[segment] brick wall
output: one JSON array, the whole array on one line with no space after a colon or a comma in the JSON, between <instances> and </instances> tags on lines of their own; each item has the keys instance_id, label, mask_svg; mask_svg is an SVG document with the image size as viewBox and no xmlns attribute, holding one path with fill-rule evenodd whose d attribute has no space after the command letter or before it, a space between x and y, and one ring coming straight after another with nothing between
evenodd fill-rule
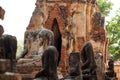
<instances>
[{"instance_id":1,"label":"brick wall","mask_svg":"<svg viewBox=\"0 0 120 80\"><path fill-rule=\"evenodd\" d=\"M118 79L119 80L120 80L120 65L115 65L114 67L116 74L116 75Z\"/></svg>"}]
</instances>

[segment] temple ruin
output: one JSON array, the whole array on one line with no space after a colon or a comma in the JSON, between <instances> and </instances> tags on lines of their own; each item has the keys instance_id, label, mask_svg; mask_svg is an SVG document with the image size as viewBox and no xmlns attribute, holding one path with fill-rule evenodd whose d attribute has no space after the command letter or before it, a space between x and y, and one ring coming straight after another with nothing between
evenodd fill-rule
<instances>
[{"instance_id":1,"label":"temple ruin","mask_svg":"<svg viewBox=\"0 0 120 80\"><path fill-rule=\"evenodd\" d=\"M68 60L71 52L72 53L77 52L81 52L83 48L84 43L88 41L90 42L93 48L93 52L95 56L96 66L99 66L96 73L98 78L98 76L103 77L104 72L106 68L108 53L108 49L107 51L108 46L108 42L107 33L105 29L105 19L100 12L98 7L97 0L36 0L35 6L36 4L35 10L34 10L29 23L27 27L26 28L24 40L24 50L18 59L17 63L16 64L16 72L19 73L18 75L25 78L27 76L28 78L32 78L35 76L36 72L41 71L42 66L41 62L41 56L43 52L47 47L48 46L55 46L59 54L58 58L58 62L57 69L63 76L67 76L69 67ZM101 78L97 80L103 80L103 78ZM26 80L24 79L19 79L22 80ZM80 65L82 65L81 62ZM100 63L100 64L96 64L98 63ZM1 14L0 17L1 19Z\"/></svg>"},{"instance_id":2,"label":"temple ruin","mask_svg":"<svg viewBox=\"0 0 120 80\"><path fill-rule=\"evenodd\" d=\"M43 22L44 20L44 27L48 29L53 31L55 37L54 38L54 42L57 49L61 55L60 63L59 65L66 71L68 64L67 60L70 53L72 52L81 51L84 42L89 41L92 43L94 50L94 54L98 53L102 53L103 57L103 61L106 63L107 58L107 54L108 40L106 35L107 35L105 28L104 21L105 23L105 18L103 17L99 11L98 7L97 2L96 0L90 0L86 1L82 0L37 0L35 4L36 4L36 7L34 12L36 11L38 11L42 12L44 15ZM27 28L27 30L32 29L35 27L31 20ZM30 18L32 19L35 17L33 16ZM36 16L37 14L37 12L36 12Z\"/></svg>"}]
</instances>

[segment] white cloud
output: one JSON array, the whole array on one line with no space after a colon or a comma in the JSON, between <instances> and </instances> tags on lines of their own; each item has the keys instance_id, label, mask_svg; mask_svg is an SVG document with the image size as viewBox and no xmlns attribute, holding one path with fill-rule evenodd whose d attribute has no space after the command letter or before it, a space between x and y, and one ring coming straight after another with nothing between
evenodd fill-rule
<instances>
[{"instance_id":1,"label":"white cloud","mask_svg":"<svg viewBox=\"0 0 120 80\"><path fill-rule=\"evenodd\" d=\"M109 16L107 17L106 18L108 22L115 14L116 10L118 10L120 7L120 0L110 0L114 5L113 4L113 8L110 12Z\"/></svg>"},{"instance_id":2,"label":"white cloud","mask_svg":"<svg viewBox=\"0 0 120 80\"><path fill-rule=\"evenodd\" d=\"M10 34L16 36L18 40L23 39L24 37L24 33L26 29L27 25L28 26L30 18L35 7L35 1L37 0L0 0L0 6L2 6L5 10L6 11L4 20L2 21L0 21L0 25L1 24L4 26L5 34Z\"/></svg>"}]
</instances>

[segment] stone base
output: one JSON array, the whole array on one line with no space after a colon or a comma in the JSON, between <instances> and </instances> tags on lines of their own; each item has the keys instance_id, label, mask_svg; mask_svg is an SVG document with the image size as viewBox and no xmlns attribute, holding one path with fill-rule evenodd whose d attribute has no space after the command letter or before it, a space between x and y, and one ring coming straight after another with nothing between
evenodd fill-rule
<instances>
[{"instance_id":1,"label":"stone base","mask_svg":"<svg viewBox=\"0 0 120 80\"><path fill-rule=\"evenodd\" d=\"M41 70L41 66L40 59L21 59L17 62L16 69L18 73L22 73L29 74L34 72L39 71Z\"/></svg>"},{"instance_id":2,"label":"stone base","mask_svg":"<svg viewBox=\"0 0 120 80\"><path fill-rule=\"evenodd\" d=\"M20 73L27 74L32 73L37 71L37 72L41 70L42 69L38 66L26 66L22 67L24 66L21 66L17 67L17 72Z\"/></svg>"},{"instance_id":3,"label":"stone base","mask_svg":"<svg viewBox=\"0 0 120 80\"><path fill-rule=\"evenodd\" d=\"M7 72L5 71L10 71L11 67L11 61L8 59L0 59L0 74Z\"/></svg>"},{"instance_id":4,"label":"stone base","mask_svg":"<svg viewBox=\"0 0 120 80\"><path fill-rule=\"evenodd\" d=\"M33 80L37 72L33 72L35 73L27 74L21 74L22 80Z\"/></svg>"},{"instance_id":5,"label":"stone base","mask_svg":"<svg viewBox=\"0 0 120 80\"><path fill-rule=\"evenodd\" d=\"M0 74L0 80L33 80L37 72L36 72L29 74L25 74L13 73L7 72L4 74Z\"/></svg>"},{"instance_id":6,"label":"stone base","mask_svg":"<svg viewBox=\"0 0 120 80\"><path fill-rule=\"evenodd\" d=\"M14 73L8 73L8 72L4 74L0 74L0 80L22 80L22 78L20 74Z\"/></svg>"}]
</instances>

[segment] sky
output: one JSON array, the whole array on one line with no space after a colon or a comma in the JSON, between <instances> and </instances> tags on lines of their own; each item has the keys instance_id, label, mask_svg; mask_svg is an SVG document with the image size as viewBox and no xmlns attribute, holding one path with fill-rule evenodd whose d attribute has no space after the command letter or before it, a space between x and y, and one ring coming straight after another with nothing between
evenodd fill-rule
<instances>
[{"instance_id":1,"label":"sky","mask_svg":"<svg viewBox=\"0 0 120 80\"><path fill-rule=\"evenodd\" d=\"M0 24L3 25L5 31L4 34L9 34L17 37L17 40L23 40L24 38L24 33L26 29L27 25L28 26L30 19L32 15L33 10L34 12L35 4L36 0L0 0L0 6L2 6L3 10L4 8L6 12L5 15L4 20L0 20ZM120 0L111 0L114 4L113 10L110 12L110 16L105 19L109 20L113 15L114 17L115 12L120 6Z\"/></svg>"},{"instance_id":2,"label":"sky","mask_svg":"<svg viewBox=\"0 0 120 80\"><path fill-rule=\"evenodd\" d=\"M2 8L6 11L5 13L4 20L0 20L0 24L3 25L5 33L4 31L4 34L9 34L17 37L17 40L23 40L24 38L24 33L26 29L27 25L28 26L30 19L32 15L33 10L34 12L35 4L36 0L0 0L0 6L2 6Z\"/></svg>"},{"instance_id":3,"label":"sky","mask_svg":"<svg viewBox=\"0 0 120 80\"><path fill-rule=\"evenodd\" d=\"M120 9L120 0L108 0L110 1L114 4L113 7L113 8L110 12L109 16L105 18L108 20L106 21L109 21L111 17L112 18L113 17L116 11L116 9L117 11L119 7Z\"/></svg>"}]
</instances>

